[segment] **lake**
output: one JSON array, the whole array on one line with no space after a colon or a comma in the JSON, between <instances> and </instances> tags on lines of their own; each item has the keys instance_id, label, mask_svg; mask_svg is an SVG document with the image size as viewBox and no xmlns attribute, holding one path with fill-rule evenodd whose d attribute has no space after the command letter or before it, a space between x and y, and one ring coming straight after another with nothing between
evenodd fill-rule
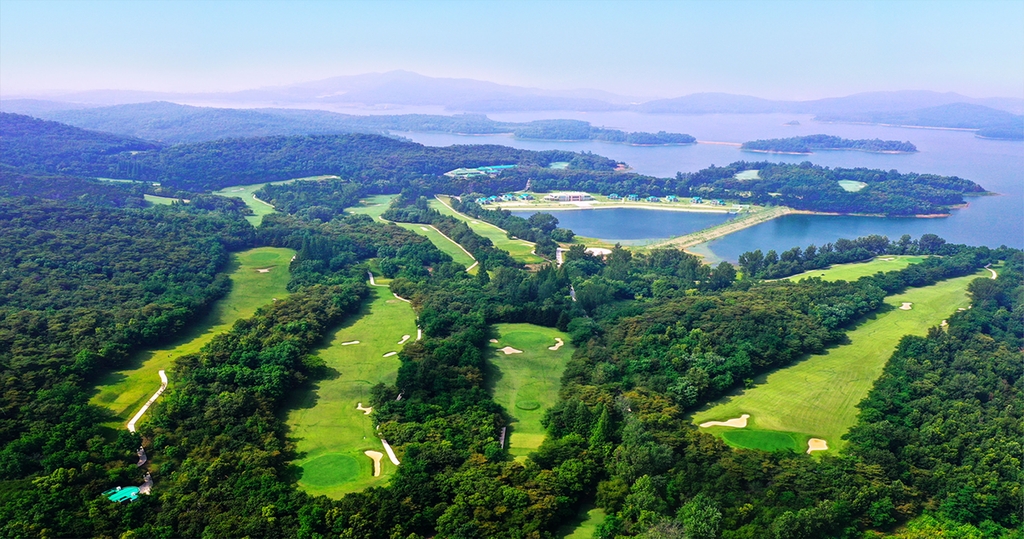
<instances>
[{"instance_id":1,"label":"lake","mask_svg":"<svg viewBox=\"0 0 1024 539\"><path fill-rule=\"evenodd\" d=\"M518 140L508 135L470 136L430 133L399 133L415 141L436 147L457 144L499 144L532 150L563 149L575 151L589 151L628 163L636 172L662 177L672 176L678 171L689 172L737 161L810 162L833 167L862 167L957 176L970 179L999 195L968 198L969 207L955 210L949 219L891 219L864 217L789 216L729 235L701 247L722 258L734 261L744 250L780 250L879 233L893 239L908 233L916 238L925 233L934 233L952 242L995 247L1003 244L1024 249L1024 142L981 140L970 132L814 122L809 115L787 114L658 115L629 112L589 113L555 111L551 112L490 114L491 118L504 121L524 121L553 118L581 119L602 126L632 131L664 131L688 133L700 140L741 143L749 140L797 136L820 133L858 139L909 140L919 148L918 154L877 154L862 152L822 152L808 156L749 153L730 145L702 144L656 147L637 147L596 141L564 142ZM614 215L594 212L579 216L586 219L614 219ZM801 122L798 126L782 125L792 119Z\"/></svg>"},{"instance_id":2,"label":"lake","mask_svg":"<svg viewBox=\"0 0 1024 539\"><path fill-rule=\"evenodd\" d=\"M559 227L571 229L578 235L631 245L642 244L658 239L686 234L724 222L736 216L721 212L690 212L636 208L602 208L598 209L554 210L512 211L513 215L528 218L539 211L550 213L559 219Z\"/></svg>"}]
</instances>

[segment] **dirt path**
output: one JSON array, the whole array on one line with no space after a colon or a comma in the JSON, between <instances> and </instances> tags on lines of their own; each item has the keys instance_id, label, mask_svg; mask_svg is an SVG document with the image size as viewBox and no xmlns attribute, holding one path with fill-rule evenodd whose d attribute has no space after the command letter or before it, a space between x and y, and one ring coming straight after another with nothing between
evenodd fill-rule
<instances>
[{"instance_id":1,"label":"dirt path","mask_svg":"<svg viewBox=\"0 0 1024 539\"><path fill-rule=\"evenodd\" d=\"M745 215L719 225L650 245L649 248L671 248L684 249L751 227L794 212L796 211L787 207L771 207Z\"/></svg>"},{"instance_id":2,"label":"dirt path","mask_svg":"<svg viewBox=\"0 0 1024 539\"><path fill-rule=\"evenodd\" d=\"M987 264L985 267L991 274L991 279L995 280L996 278L997 280L998 275L994 269L990 268L991 264Z\"/></svg>"},{"instance_id":3,"label":"dirt path","mask_svg":"<svg viewBox=\"0 0 1024 539\"><path fill-rule=\"evenodd\" d=\"M252 196L253 200L254 200L267 206L271 208L276 210L275 206L267 202L260 199L254 194Z\"/></svg>"},{"instance_id":4,"label":"dirt path","mask_svg":"<svg viewBox=\"0 0 1024 539\"><path fill-rule=\"evenodd\" d=\"M385 450L391 462L396 466L401 465L397 457L393 451L391 447L385 439L381 439Z\"/></svg>"},{"instance_id":5,"label":"dirt path","mask_svg":"<svg viewBox=\"0 0 1024 539\"><path fill-rule=\"evenodd\" d=\"M127 424L127 429L132 433L136 432L136 424L148 409L166 389L168 384L168 379L164 370L160 370L158 373L161 380L161 386L147 402L140 409Z\"/></svg>"}]
</instances>

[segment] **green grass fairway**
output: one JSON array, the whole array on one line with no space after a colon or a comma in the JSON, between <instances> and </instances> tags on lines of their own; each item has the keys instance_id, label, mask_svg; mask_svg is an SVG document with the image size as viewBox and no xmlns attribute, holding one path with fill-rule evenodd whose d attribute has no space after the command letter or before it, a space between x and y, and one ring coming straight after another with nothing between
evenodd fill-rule
<instances>
[{"instance_id":1,"label":"green grass fairway","mask_svg":"<svg viewBox=\"0 0 1024 539\"><path fill-rule=\"evenodd\" d=\"M179 201L179 199L170 197L165 197L145 194L144 197L145 200L153 204L160 205L170 205L174 203Z\"/></svg>"},{"instance_id":2,"label":"green grass fairway","mask_svg":"<svg viewBox=\"0 0 1024 539\"><path fill-rule=\"evenodd\" d=\"M845 191L852 192L856 192L862 189L868 185L863 182L858 181L846 180L840 180L837 182Z\"/></svg>"},{"instance_id":3,"label":"green grass fairway","mask_svg":"<svg viewBox=\"0 0 1024 539\"><path fill-rule=\"evenodd\" d=\"M491 240L495 247L509 252L517 261L527 264L535 264L545 262L543 258L532 253L534 247L532 243L517 239L508 239L506 231L484 221L471 218L455 211L446 205L448 201L446 197L443 203L437 199L430 200L430 207L445 215L450 215L466 222L474 232Z\"/></svg>"},{"instance_id":4,"label":"green grass fairway","mask_svg":"<svg viewBox=\"0 0 1024 539\"><path fill-rule=\"evenodd\" d=\"M406 334L414 341L417 335L414 311L408 303L398 300L384 287L373 287L370 299L359 314L353 317L327 338L325 345L316 351L334 373L315 387L299 394L287 419L291 437L297 440L297 449L306 455L296 463L303 471L298 485L311 494L339 498L347 493L385 484L395 468L386 455L382 459L381 476L373 478L373 461L363 453L366 449L385 453L382 443L376 435L371 417L356 409L358 403L369 406L370 388L377 383L394 383L400 363L398 356L382 357L385 353L402 350L398 343ZM359 344L341 345L358 340Z\"/></svg>"},{"instance_id":5,"label":"green grass fairway","mask_svg":"<svg viewBox=\"0 0 1024 539\"><path fill-rule=\"evenodd\" d=\"M378 195L360 200L360 205L354 207L346 208L345 211L349 213L356 214L368 215L374 219L379 221L380 216L387 210L391 202L397 195Z\"/></svg>"},{"instance_id":6,"label":"green grass fairway","mask_svg":"<svg viewBox=\"0 0 1024 539\"><path fill-rule=\"evenodd\" d=\"M439 249L451 256L454 261L463 265L468 268L474 264L475 260L460 247L457 243L443 235L437 230L429 225L409 223L395 223L404 228L427 238ZM476 274L476 267L470 273Z\"/></svg>"},{"instance_id":7,"label":"green grass fairway","mask_svg":"<svg viewBox=\"0 0 1024 539\"><path fill-rule=\"evenodd\" d=\"M514 419L510 429L512 435L505 441L511 455L524 456L537 449L545 438L546 432L540 423L545 411L556 403L562 374L575 349L569 342L568 335L555 329L529 324L496 324L493 337L499 342L490 344L488 380L495 402L503 406ZM499 350L509 346L524 353L507 355ZM556 344L555 338L561 338L565 344L557 351L548 350Z\"/></svg>"},{"instance_id":8,"label":"green grass fairway","mask_svg":"<svg viewBox=\"0 0 1024 539\"><path fill-rule=\"evenodd\" d=\"M884 255L866 262L835 265L826 269L810 271L788 277L788 280L796 281L813 277L819 277L826 281L836 281L841 280L854 281L864 276L873 275L878 272L886 272L900 270L912 264L922 262L925 257L913 256Z\"/></svg>"},{"instance_id":9,"label":"green grass fairway","mask_svg":"<svg viewBox=\"0 0 1024 539\"><path fill-rule=\"evenodd\" d=\"M743 181L760 179L759 172L760 171L753 169L749 170L745 170L737 173L734 176L735 179Z\"/></svg>"},{"instance_id":10,"label":"green grass fairway","mask_svg":"<svg viewBox=\"0 0 1024 539\"><path fill-rule=\"evenodd\" d=\"M255 199L253 194L268 183L274 185L287 184L295 181L329 179L338 177L331 175L325 175L321 176L317 176L280 181L245 185L232 186L212 193L219 196L239 198L255 213L253 215L245 217L254 227L260 224L264 215L275 213L277 212L271 205Z\"/></svg>"},{"instance_id":11,"label":"green grass fairway","mask_svg":"<svg viewBox=\"0 0 1024 539\"><path fill-rule=\"evenodd\" d=\"M577 517L560 528L556 535L565 539L592 539L597 529L603 522L606 516L604 511L591 505L586 505Z\"/></svg>"},{"instance_id":12,"label":"green grass fairway","mask_svg":"<svg viewBox=\"0 0 1024 539\"><path fill-rule=\"evenodd\" d=\"M970 305L965 286L976 277L989 276L987 269L974 275L947 280L931 286L909 290L904 293L886 298L883 310L863 321L847 335L851 343L830 348L824 355L816 355L757 379L757 386L719 400L693 415L693 423L735 418L745 413L751 415L746 430L752 434L738 434L731 432L724 438L726 442L739 447L766 447L783 444L783 436L762 433L768 431L792 437L802 444L800 450L805 451L807 438L814 437L825 439L831 452L841 448L845 442L840 438L855 422L858 411L855 407L868 393L903 335L922 335L961 308ZM722 436L730 427L715 427L706 430ZM903 302L913 302L911 310L898 309Z\"/></svg>"},{"instance_id":13,"label":"green grass fairway","mask_svg":"<svg viewBox=\"0 0 1024 539\"><path fill-rule=\"evenodd\" d=\"M227 270L233 284L226 297L216 302L211 312L174 342L166 346L138 354L129 369L112 373L102 379L91 402L111 409L121 421L116 426L120 429L160 386L159 369L170 369L177 357L198 351L215 336L229 329L236 320L251 317L259 307L288 295L286 286L290 278L289 263L295 252L290 249L263 247L235 254ZM261 273L256 270L272 268L269 272Z\"/></svg>"}]
</instances>

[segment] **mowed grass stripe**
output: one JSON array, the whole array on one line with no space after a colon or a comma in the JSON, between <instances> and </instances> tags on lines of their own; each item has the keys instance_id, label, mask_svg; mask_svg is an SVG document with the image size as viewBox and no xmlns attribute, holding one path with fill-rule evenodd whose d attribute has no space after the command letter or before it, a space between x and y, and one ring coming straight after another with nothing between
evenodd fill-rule
<instances>
[{"instance_id":1,"label":"mowed grass stripe","mask_svg":"<svg viewBox=\"0 0 1024 539\"><path fill-rule=\"evenodd\" d=\"M890 255L888 256L880 256L866 262L835 265L826 269L809 271L788 277L787 280L796 281L814 277L818 277L827 281L847 280L851 282L865 276L873 275L879 272L897 271L905 268L910 265L923 261L925 257L900 255Z\"/></svg>"},{"instance_id":2,"label":"mowed grass stripe","mask_svg":"<svg viewBox=\"0 0 1024 539\"><path fill-rule=\"evenodd\" d=\"M276 185L286 184L297 181L329 179L338 178L337 176L329 175L318 176L292 179L288 180L244 185L231 186L212 193L219 196L239 198L255 213L253 215L245 217L255 228L261 224L263 216L278 212L272 205L254 198L254 193L267 184Z\"/></svg>"},{"instance_id":3,"label":"mowed grass stripe","mask_svg":"<svg viewBox=\"0 0 1024 539\"><path fill-rule=\"evenodd\" d=\"M529 324L498 324L493 326L495 339L499 342L489 344L487 381L495 401L503 407L514 420L511 426L511 434L506 440L506 446L512 455L521 457L535 451L545 439L546 432L541 423L544 413L557 402L562 373L575 348L570 344L568 335L555 329ZM523 352L507 355L499 349L510 347ZM564 344L557 350L548 350L556 344L556 338L561 338Z\"/></svg>"},{"instance_id":4,"label":"mowed grass stripe","mask_svg":"<svg viewBox=\"0 0 1024 539\"><path fill-rule=\"evenodd\" d=\"M506 231L482 220L471 218L455 211L447 205L448 201L446 197L442 200L436 199L430 200L430 207L437 210L444 215L449 215L465 222L476 233L491 240L495 247L509 252L512 257L521 263L532 264L545 262L543 258L533 253L534 245L523 240L508 238Z\"/></svg>"},{"instance_id":5,"label":"mowed grass stripe","mask_svg":"<svg viewBox=\"0 0 1024 539\"><path fill-rule=\"evenodd\" d=\"M848 333L849 344L832 347L823 355L812 356L800 362L758 378L756 387L722 399L693 415L693 423L734 418L746 413L751 415L747 429L751 431L774 431L799 436L803 445L809 437L824 438L832 452L846 444L841 438L855 422L858 412L856 406L869 392L901 338L905 335L922 335L961 308L967 308L970 302L965 289L973 279L989 275L984 271L971 276L951 279L926 287L911 289L904 293L886 298L884 310L868 318ZM740 435L744 444L749 445L756 442L756 437ZM720 435L729 428L715 427L707 431ZM778 436L766 436L764 443L774 445ZM905 302L912 302L911 310L898 309ZM805 445L796 449L807 450Z\"/></svg>"},{"instance_id":6,"label":"mowed grass stripe","mask_svg":"<svg viewBox=\"0 0 1024 539\"><path fill-rule=\"evenodd\" d=\"M345 494L384 484L396 468L385 455L382 461L381 477L373 477L373 461L363 453L366 449L384 453L384 448L374 429L371 417L356 409L360 402L366 407L370 406L370 389L378 383L394 384L400 363L397 356L383 357L385 353L402 350L397 343L407 334L413 342L417 334L414 312L409 304L397 299L384 287L372 287L370 299L360 312L327 337L326 344L314 353L324 359L332 374L313 388L297 394L287 419L291 437L296 439L297 449L306 456L295 463L303 469L299 487L311 494L339 498ZM359 344L342 345L354 341Z\"/></svg>"},{"instance_id":7,"label":"mowed grass stripe","mask_svg":"<svg viewBox=\"0 0 1024 539\"><path fill-rule=\"evenodd\" d=\"M91 403L109 408L125 423L160 386L159 370L171 368L175 359L180 356L197 352L215 336L228 330L237 320L251 317L258 308L278 298L289 296L286 286L290 279L289 264L296 251L283 248L262 247L234 254L227 271L232 282L230 293L215 303L210 313L174 342L166 346L137 354L130 368L106 375L100 382Z\"/></svg>"}]
</instances>

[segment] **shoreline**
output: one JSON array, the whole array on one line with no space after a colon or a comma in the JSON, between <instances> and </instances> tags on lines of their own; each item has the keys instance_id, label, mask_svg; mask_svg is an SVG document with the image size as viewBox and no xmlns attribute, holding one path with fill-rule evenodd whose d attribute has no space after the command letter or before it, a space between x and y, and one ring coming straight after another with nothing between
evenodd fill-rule
<instances>
[{"instance_id":1,"label":"shoreline","mask_svg":"<svg viewBox=\"0 0 1024 539\"><path fill-rule=\"evenodd\" d=\"M868 153L892 155L911 155L918 152L887 150L871 150L856 148L818 148L812 151L804 152L795 152L775 150L765 150L742 148L741 146L741 151L757 153L795 155L806 155L804 156L814 155L815 151L858 151Z\"/></svg>"},{"instance_id":2,"label":"shoreline","mask_svg":"<svg viewBox=\"0 0 1024 539\"><path fill-rule=\"evenodd\" d=\"M545 211L563 211L586 210L617 209L626 208L652 210L703 213L734 213L734 211L724 207L719 208L690 208L677 206L673 207L668 205L662 206L631 204L614 205L607 203L601 203L601 205L571 206L547 206L525 205L521 206L503 205L494 205L492 208L506 210L511 212L537 210L538 212Z\"/></svg>"}]
</instances>

